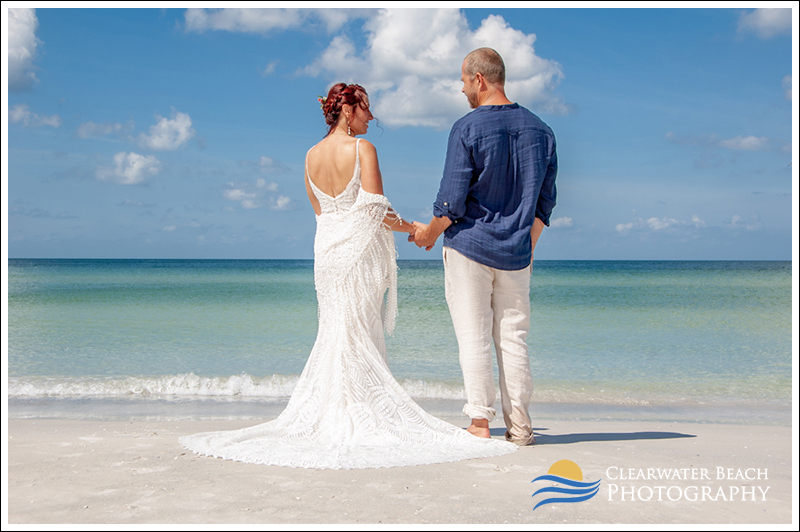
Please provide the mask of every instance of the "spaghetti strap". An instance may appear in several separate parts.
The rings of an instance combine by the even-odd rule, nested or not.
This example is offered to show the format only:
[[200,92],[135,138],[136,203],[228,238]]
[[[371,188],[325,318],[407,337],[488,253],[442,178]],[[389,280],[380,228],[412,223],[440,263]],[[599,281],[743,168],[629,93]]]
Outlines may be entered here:
[[311,181],[310,176],[308,170],[308,158],[310,153],[316,146],[317,145],[313,145],[307,152],[305,158],[305,172],[306,178],[310,181]]

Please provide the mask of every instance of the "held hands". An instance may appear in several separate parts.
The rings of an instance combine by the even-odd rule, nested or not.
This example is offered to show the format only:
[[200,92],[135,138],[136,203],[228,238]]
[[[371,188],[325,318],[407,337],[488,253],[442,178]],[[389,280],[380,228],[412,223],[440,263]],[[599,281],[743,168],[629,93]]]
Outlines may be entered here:
[[408,236],[408,241],[413,243],[422,248],[424,247],[426,251],[430,251],[433,247],[438,237],[438,233],[433,235],[429,225],[415,221],[413,225],[415,231]]
[[452,221],[447,217],[438,217],[434,216],[429,224],[425,224],[420,222],[413,222],[416,231],[413,239],[408,239],[419,247],[424,248],[428,251],[432,249],[440,235],[451,225]]
[[409,242],[413,242],[415,237],[416,229],[416,227],[412,224],[408,224],[407,222],[403,224],[408,226],[407,231],[409,233],[408,240]]

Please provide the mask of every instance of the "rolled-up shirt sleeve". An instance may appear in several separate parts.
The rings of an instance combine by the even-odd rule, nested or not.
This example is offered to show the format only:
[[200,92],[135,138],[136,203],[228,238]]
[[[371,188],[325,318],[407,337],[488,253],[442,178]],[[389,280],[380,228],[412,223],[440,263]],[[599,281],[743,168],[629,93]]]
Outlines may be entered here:
[[535,216],[543,221],[546,226],[550,227],[550,216],[556,203],[556,178],[558,166],[555,139],[552,139],[552,144],[549,157],[542,161],[547,165],[544,169],[544,177],[538,198],[535,212]]
[[433,216],[438,217],[447,217],[454,222],[459,218],[463,217],[466,212],[466,200],[474,170],[472,157],[465,143],[460,129],[454,128],[450,133],[443,176],[438,194],[433,206]]

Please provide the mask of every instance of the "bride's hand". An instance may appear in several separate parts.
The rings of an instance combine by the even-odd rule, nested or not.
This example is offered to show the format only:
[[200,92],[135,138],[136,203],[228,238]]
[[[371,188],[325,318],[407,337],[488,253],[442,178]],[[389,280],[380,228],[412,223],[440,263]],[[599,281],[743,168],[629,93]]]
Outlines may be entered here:
[[413,224],[409,224],[410,228],[409,231],[408,242],[414,243],[415,241],[416,228]]

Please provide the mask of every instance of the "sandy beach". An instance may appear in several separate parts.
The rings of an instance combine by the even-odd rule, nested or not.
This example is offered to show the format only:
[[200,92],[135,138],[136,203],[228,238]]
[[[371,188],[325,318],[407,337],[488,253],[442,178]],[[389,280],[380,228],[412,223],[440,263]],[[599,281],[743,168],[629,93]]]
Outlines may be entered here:
[[[180,436],[203,431],[233,429],[257,424],[251,420],[223,421],[101,421],[52,419],[10,419],[8,438],[8,519],[10,524],[62,524],[233,523],[308,524],[533,523],[553,524],[604,523],[680,524],[788,524],[793,522],[792,474],[792,430],[790,426],[619,421],[550,420],[536,425],[537,444],[502,457],[413,467],[360,470],[311,470],[247,464],[193,455],[177,443]],[[549,503],[532,510],[547,495],[532,495],[538,489],[555,483],[537,479],[559,460],[570,460],[580,467],[584,482],[601,481],[597,495],[578,503]],[[497,420],[491,425],[494,438],[503,435]],[[462,418],[447,419],[461,426]]]

